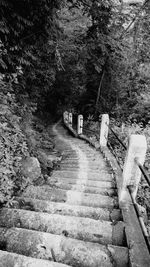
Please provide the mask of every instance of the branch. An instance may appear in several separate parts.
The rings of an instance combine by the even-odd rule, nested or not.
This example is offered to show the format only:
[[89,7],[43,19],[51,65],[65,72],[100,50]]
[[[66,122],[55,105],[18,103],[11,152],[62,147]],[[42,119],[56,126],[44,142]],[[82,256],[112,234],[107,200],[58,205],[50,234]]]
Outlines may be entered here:
[[120,36],[119,39],[123,39],[122,38],[131,27],[136,20],[139,16],[140,14],[143,10],[146,5],[149,1],[150,0],[145,0],[145,2],[144,3],[138,11],[137,13],[128,26],[125,30]]
[[105,73],[105,69],[103,66],[103,70],[100,82],[98,90],[96,103],[96,107],[95,114],[98,108],[98,104],[100,96],[101,88],[104,77]]

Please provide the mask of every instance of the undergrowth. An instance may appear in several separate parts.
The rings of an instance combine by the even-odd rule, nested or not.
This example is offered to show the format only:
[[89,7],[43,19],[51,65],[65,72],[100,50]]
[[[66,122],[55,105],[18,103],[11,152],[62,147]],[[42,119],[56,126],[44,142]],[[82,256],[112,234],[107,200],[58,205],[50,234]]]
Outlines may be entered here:
[[[45,150],[52,151],[54,146],[45,126],[45,120],[41,119],[34,115],[36,111],[36,104],[30,100],[27,93],[20,93],[16,98],[15,86],[12,86],[12,83],[5,82],[0,79],[0,206],[4,205],[8,206],[12,204],[14,196],[25,189],[32,181],[28,178],[23,176],[20,170],[21,170],[22,160],[29,156],[38,157],[41,150]],[[44,181],[43,169],[44,169],[44,163],[40,162],[41,167],[42,171],[41,177],[39,177],[40,181]],[[47,168],[44,173],[48,174],[47,173]],[[51,170],[48,173],[49,174]]]
[[19,187],[24,186],[23,177],[18,184],[17,180],[18,174],[20,167],[20,163],[23,157],[29,156],[28,148],[25,135],[24,134],[20,127],[21,119],[22,119],[21,114],[23,107],[19,106],[19,105],[16,101],[15,95],[11,83],[6,83],[0,80],[0,203],[2,204],[7,202],[8,204],[12,199],[13,193]]

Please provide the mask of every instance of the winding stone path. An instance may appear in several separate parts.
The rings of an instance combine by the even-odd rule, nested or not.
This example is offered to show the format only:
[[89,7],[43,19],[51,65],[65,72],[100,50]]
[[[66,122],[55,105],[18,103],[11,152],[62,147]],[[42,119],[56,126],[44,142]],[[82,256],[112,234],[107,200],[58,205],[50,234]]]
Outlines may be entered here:
[[51,179],[47,184],[40,186],[29,186],[21,196],[17,198],[13,208],[3,208],[0,212],[0,267],[57,267],[62,266],[85,267],[128,267],[128,250],[126,243],[124,229],[124,224],[121,213],[118,207],[118,200],[117,196],[116,183],[111,170],[100,153],[83,141],[71,137],[65,129],[59,124],[53,125],[53,131],[55,138],[56,148],[63,153],[63,158],[59,168],[53,172]]

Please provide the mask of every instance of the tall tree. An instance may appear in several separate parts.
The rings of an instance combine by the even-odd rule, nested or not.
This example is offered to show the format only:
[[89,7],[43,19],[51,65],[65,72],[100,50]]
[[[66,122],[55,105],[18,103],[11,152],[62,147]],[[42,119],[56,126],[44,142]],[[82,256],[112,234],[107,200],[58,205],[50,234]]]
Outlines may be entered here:
[[56,49],[59,32],[57,17],[57,13],[64,1],[56,0],[57,1],[51,0],[21,0],[23,1],[15,0],[2,0],[0,3],[1,23],[0,30],[0,50],[1,54],[0,67],[0,72],[6,75],[4,77],[8,77],[13,73],[17,73],[21,71],[23,75],[19,76],[19,83],[17,86],[17,92],[22,89],[22,90],[32,94],[35,96],[42,95],[44,90],[45,91],[50,89],[55,79],[57,65],[56,54]]

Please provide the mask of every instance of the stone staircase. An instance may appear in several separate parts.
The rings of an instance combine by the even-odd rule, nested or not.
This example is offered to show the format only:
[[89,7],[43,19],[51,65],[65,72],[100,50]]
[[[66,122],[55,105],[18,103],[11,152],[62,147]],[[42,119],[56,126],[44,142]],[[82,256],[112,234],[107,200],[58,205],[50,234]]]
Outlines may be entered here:
[[39,186],[29,186],[21,196],[17,197],[13,207],[11,208],[3,208],[0,212],[0,267],[59,267],[63,266],[86,267],[124,267],[129,266],[129,255],[121,212],[118,207],[118,203],[116,183],[111,170],[100,153],[83,141],[71,137],[59,123],[52,128],[55,135],[56,146],[63,154],[63,158],[59,168],[53,174],[51,178],[45,185]]

